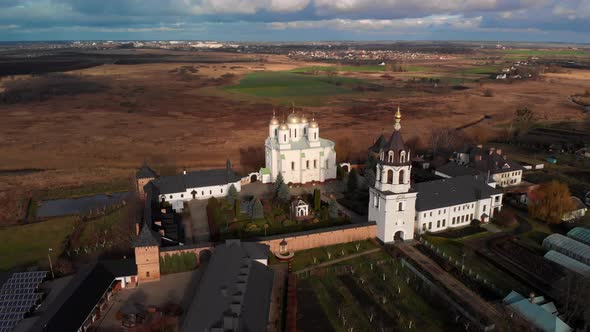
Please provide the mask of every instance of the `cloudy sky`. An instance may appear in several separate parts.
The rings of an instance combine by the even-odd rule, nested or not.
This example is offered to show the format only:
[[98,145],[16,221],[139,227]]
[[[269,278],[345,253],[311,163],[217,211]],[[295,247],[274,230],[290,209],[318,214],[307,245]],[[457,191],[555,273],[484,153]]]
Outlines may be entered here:
[[590,43],[590,0],[0,0],[0,41],[32,40],[69,40],[92,39],[110,40],[194,39],[252,41],[377,40],[477,40],[554,41]]

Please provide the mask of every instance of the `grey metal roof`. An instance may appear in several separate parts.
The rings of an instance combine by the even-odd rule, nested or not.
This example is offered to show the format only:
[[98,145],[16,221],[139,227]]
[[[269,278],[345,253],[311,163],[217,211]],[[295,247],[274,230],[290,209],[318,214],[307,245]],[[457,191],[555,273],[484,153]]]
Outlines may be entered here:
[[478,175],[482,172],[468,166],[460,165],[454,162],[450,162],[446,164],[436,168],[436,171],[451,177],[465,176],[469,175],[471,176]]
[[552,261],[566,268],[587,277],[590,277],[590,266],[583,263],[558,252],[554,250],[549,250],[544,256],[544,258]]
[[134,247],[160,246],[161,242],[161,237],[159,233],[154,232],[151,228],[148,223],[144,223],[138,235],[134,240],[132,244],[133,248]]
[[387,140],[383,134],[381,134],[375,142],[369,149],[371,151],[375,153],[379,153],[381,150],[381,149],[385,147],[387,143]]
[[560,234],[555,233],[548,236],[543,240],[542,245],[545,249],[550,250],[554,250],[559,252],[570,257],[579,261],[585,264],[590,264],[590,246],[582,243]]
[[413,189],[418,192],[416,206],[416,211],[424,211],[439,208],[457,205],[491,197],[491,195],[501,194],[501,191],[490,186],[485,182],[482,176],[462,176],[414,184]]
[[[210,261],[205,267],[204,273],[195,296],[189,308],[181,330],[188,332],[197,332],[210,331],[214,328],[225,328],[222,330],[243,331],[265,331],[268,320],[274,274],[268,267],[261,263],[256,261],[258,253],[250,253],[248,249],[253,244],[236,241],[231,241],[216,247]],[[266,259],[269,253],[268,245],[266,246]],[[251,258],[250,254],[257,255]]]
[[585,228],[581,227],[575,227],[568,232],[567,235],[569,237],[583,243],[587,245],[590,245],[590,229]]
[[187,172],[186,174],[179,174],[171,176],[164,176],[151,181],[158,190],[160,194],[165,194],[185,192],[188,188],[195,188],[220,185],[237,182],[241,179],[230,169],[222,168],[224,169],[214,169],[208,170]]
[[136,178],[139,179],[151,178],[155,178],[158,176],[157,173],[146,164],[144,164],[136,173]]
[[405,146],[403,138],[401,134],[400,130],[394,130],[387,143],[385,147],[384,148],[388,150],[398,151],[405,150]]

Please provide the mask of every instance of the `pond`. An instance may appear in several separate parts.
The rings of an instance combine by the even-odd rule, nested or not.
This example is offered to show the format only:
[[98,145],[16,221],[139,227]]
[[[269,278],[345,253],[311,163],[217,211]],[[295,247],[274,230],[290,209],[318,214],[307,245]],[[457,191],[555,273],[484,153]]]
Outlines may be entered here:
[[37,210],[36,216],[41,218],[81,214],[87,213],[91,210],[99,208],[108,207],[119,203],[129,195],[129,192],[116,192],[118,193],[96,195],[77,198],[59,199],[42,201]]

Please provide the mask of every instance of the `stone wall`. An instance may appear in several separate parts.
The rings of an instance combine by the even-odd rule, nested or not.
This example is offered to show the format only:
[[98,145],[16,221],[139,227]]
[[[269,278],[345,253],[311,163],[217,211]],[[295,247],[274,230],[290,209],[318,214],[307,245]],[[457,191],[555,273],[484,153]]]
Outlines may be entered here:
[[359,225],[349,225],[327,228],[314,231],[310,231],[288,234],[281,236],[276,236],[259,239],[259,243],[270,245],[270,252],[278,252],[280,243],[284,240],[287,242],[287,250],[297,252],[297,251],[338,244],[369,239],[376,237],[376,223],[370,223]]
[[[289,251],[297,251],[344,243],[365,240],[376,237],[376,225],[373,221],[365,224],[356,224],[333,227],[315,230],[261,238],[251,241],[269,245],[271,253],[278,252],[281,241],[285,240]],[[204,244],[169,247],[163,247],[160,251],[160,257],[189,252],[193,252],[199,261],[201,252],[207,250],[214,251],[214,243],[202,243]]]

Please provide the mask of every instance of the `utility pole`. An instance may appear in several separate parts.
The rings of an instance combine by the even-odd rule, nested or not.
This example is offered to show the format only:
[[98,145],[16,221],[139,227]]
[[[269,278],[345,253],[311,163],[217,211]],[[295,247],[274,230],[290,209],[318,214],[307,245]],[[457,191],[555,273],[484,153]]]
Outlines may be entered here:
[[53,251],[52,248],[48,248],[48,257],[50,269],[52,275],[52,279],[54,279],[55,278],[51,260],[50,253]]

